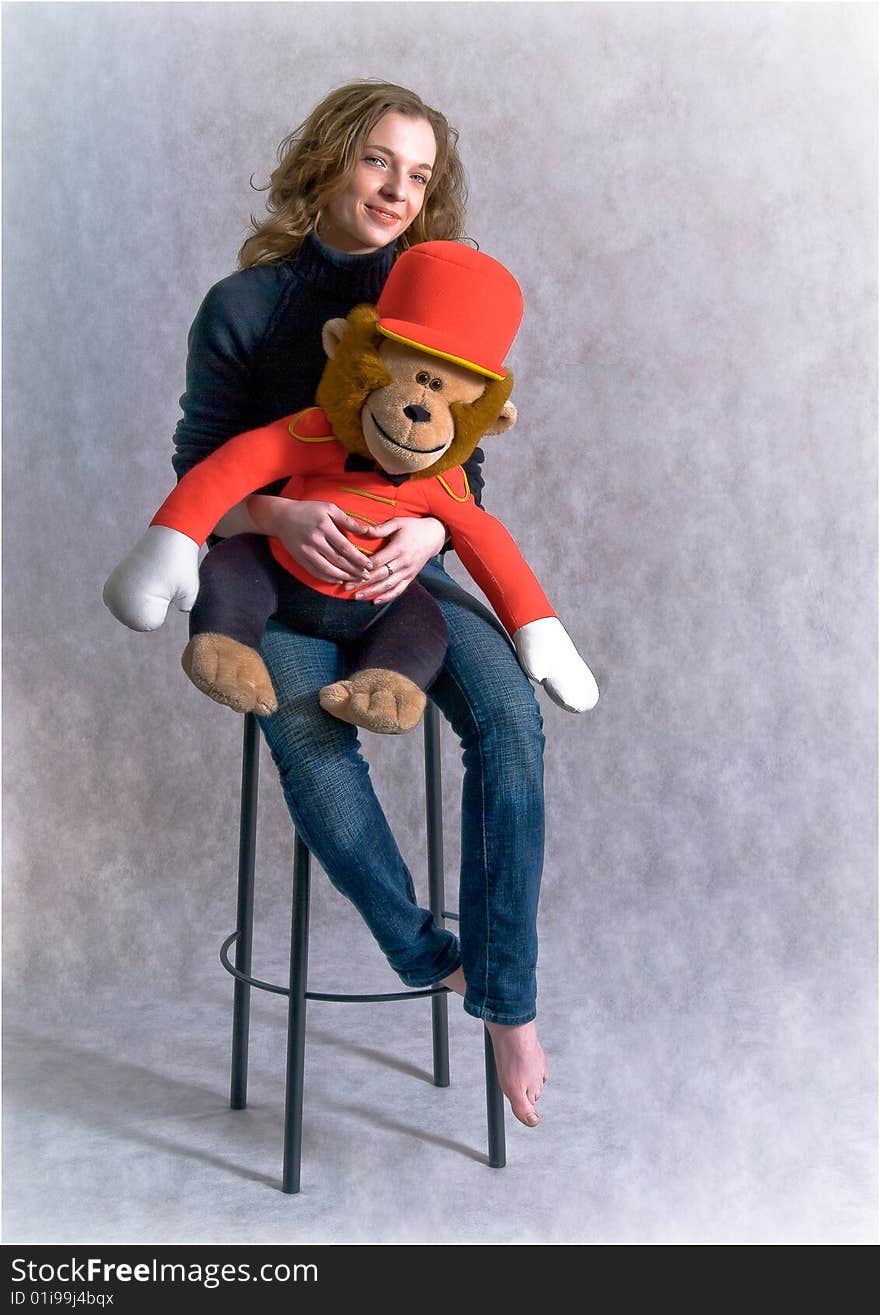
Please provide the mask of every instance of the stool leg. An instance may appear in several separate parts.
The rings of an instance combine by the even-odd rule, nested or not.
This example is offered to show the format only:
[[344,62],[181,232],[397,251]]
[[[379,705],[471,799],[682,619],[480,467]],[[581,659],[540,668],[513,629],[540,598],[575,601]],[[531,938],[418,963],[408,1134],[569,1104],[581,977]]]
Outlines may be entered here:
[[485,1064],[488,1132],[489,1167],[500,1168],[506,1165],[505,1124],[504,1126],[504,1098],[498,1081],[491,1036],[488,1029],[484,1026]]
[[[244,718],[236,928],[239,933],[235,951],[235,967],[250,975],[253,929],[254,883],[259,766],[259,730],[255,715],[247,714]],[[245,1109],[247,1102],[247,1086],[250,986],[236,977],[234,986],[230,1106],[234,1109]]]
[[[439,714],[435,705],[429,702],[424,713],[424,738],[426,801],[426,824],[429,888],[429,904],[436,925],[443,926],[443,915],[445,900],[442,816],[442,797]],[[448,997],[445,992],[431,997],[434,1076],[434,1084],[441,1087],[449,1087]]]
[[302,1130],[309,920],[310,853],[303,841],[296,835],[294,853],[294,878],[293,885],[287,1049],[287,1064],[282,1191],[291,1195],[299,1192],[302,1142]]

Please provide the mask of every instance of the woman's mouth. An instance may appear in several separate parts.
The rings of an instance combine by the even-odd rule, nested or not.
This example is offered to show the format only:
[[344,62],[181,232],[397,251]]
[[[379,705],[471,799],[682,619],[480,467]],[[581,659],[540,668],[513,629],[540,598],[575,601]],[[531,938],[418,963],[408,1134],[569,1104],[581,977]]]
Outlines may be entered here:
[[393,212],[367,204],[366,208],[374,218],[387,225],[399,222],[401,217],[397,214]]

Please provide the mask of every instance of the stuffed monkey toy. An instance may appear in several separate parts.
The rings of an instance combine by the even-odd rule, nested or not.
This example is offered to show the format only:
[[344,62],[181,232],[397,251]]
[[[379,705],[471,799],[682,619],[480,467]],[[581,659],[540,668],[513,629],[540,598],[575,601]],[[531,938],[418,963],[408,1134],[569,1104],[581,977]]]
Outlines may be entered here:
[[[477,506],[462,466],[483,436],[509,431],[517,415],[509,399],[514,380],[502,363],[520,325],[523,307],[519,285],[500,263],[457,242],[416,244],[396,260],[376,307],[362,306],[324,326],[323,343],[328,359],[317,393],[318,405],[230,439],[185,475],[159,510],[146,533],[108,578],[103,599],[118,620],[138,631],[161,627],[171,601],[192,616],[183,667],[200,690],[239,711],[268,715],[278,707],[271,681],[257,649],[268,617],[276,616],[300,631],[344,643],[349,675],[319,691],[320,704],[330,714],[376,732],[397,733],[415,727],[424,709],[427,689],[442,667],[447,643],[446,623],[433,597],[416,581],[384,608],[352,598],[343,585],[317,580],[295,561],[279,540],[239,534],[213,548],[198,571],[198,549],[225,512],[251,492],[283,477],[289,480],[281,496],[333,502],[367,526],[400,516],[432,515],[445,524],[456,552],[492,604],[513,643],[522,667],[562,706],[577,713],[595,706],[599,690],[528,564],[502,523]],[[375,550],[376,539],[348,536],[366,555]]]

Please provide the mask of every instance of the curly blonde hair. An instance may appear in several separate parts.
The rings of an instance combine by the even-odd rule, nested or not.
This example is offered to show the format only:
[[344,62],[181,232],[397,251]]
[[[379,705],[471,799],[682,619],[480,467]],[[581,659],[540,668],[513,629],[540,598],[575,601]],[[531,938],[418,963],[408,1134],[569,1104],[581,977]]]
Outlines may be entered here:
[[389,111],[427,120],[433,131],[438,151],[421,212],[398,241],[398,251],[427,240],[460,240],[464,234],[464,219],[467,196],[465,174],[457,149],[458,133],[440,112],[426,105],[417,94],[406,88],[373,79],[346,84],[330,92],[301,124],[282,141],[277,150],[278,165],[266,187],[269,217],[260,223],[251,215],[252,232],[239,251],[239,268],[276,262],[295,252],[308,232],[316,230],[322,208],[346,185],[355,170],[361,152],[375,124]]

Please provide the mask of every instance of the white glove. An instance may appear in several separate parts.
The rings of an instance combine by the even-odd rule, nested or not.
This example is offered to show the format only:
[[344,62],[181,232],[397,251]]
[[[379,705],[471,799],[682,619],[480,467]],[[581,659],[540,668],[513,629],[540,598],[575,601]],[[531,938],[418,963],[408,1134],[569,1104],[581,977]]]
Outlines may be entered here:
[[169,605],[173,603],[183,612],[190,611],[195,601],[199,586],[198,567],[198,545],[184,533],[162,526],[151,526],[110,575],[103,589],[103,601],[116,618],[131,629],[142,631],[156,630],[164,623]]
[[528,675],[543,686],[554,702],[572,712],[581,712],[592,709],[598,701],[599,690],[591,671],[579,655],[570,637],[558,619],[552,617],[539,619],[522,627],[514,633],[513,640],[520,663]]

